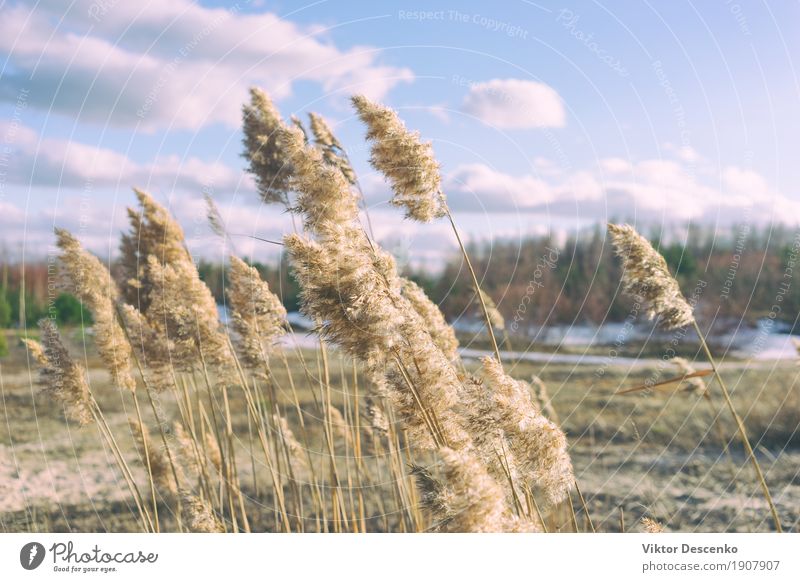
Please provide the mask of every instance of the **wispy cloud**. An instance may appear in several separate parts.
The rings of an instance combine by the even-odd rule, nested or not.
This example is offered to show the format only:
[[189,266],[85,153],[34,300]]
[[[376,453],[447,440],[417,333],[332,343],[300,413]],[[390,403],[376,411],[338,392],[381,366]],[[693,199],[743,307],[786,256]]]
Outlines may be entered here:
[[246,100],[247,85],[258,84],[268,89],[277,99],[290,95],[295,83],[305,81],[317,82],[325,92],[364,93],[378,99],[396,84],[414,79],[411,70],[380,64],[380,50],[368,46],[340,49],[329,40],[320,26],[301,26],[270,13],[246,14],[235,9],[212,9],[184,0],[157,3],[74,1],[67,9],[62,2],[47,0],[40,2],[22,2],[4,8],[0,26],[0,51],[8,53],[11,66],[4,71],[0,99],[13,102],[22,88],[30,91],[30,105],[87,121],[145,128],[199,128],[218,121],[232,127],[239,126],[239,104]]
[[[11,151],[9,169],[5,177],[10,183],[36,187],[78,188],[111,186],[173,189],[180,188],[199,192],[204,189],[248,190],[255,191],[251,177],[218,161],[171,155],[158,157],[148,164],[138,164],[124,155],[109,149],[81,143],[67,139],[43,137],[30,128],[18,124],[14,127],[15,137],[14,147]],[[8,132],[10,124],[0,121],[0,136]]]
[[[750,219],[760,221],[776,220],[791,223],[800,222],[800,203],[770,188],[766,179],[756,172],[736,166],[717,168],[707,165],[697,168],[694,162],[703,157],[696,153],[685,157],[685,152],[676,150],[676,159],[651,159],[632,161],[621,158],[607,158],[599,161],[595,170],[576,171],[566,174],[552,171],[518,175],[509,174],[483,164],[469,164],[460,166],[450,173],[446,181],[450,206],[457,210],[475,212],[545,212],[554,218],[571,216],[583,219],[599,220],[632,218],[659,221],[735,221],[741,218],[743,209],[751,210]],[[550,168],[540,160],[536,165]]]

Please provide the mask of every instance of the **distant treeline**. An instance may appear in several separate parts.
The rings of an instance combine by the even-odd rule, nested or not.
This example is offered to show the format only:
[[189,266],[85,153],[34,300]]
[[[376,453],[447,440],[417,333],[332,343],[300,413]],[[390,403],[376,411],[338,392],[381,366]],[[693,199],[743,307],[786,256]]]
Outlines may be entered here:
[[[501,241],[471,246],[469,251],[483,288],[497,304],[509,329],[519,331],[545,324],[620,322],[629,317],[634,303],[620,293],[621,269],[600,226],[577,233],[559,243],[549,237],[534,237],[519,241]],[[656,231],[646,234],[664,256],[688,298],[697,293],[697,314],[701,320],[723,322],[744,319],[751,323],[760,318],[769,317],[793,324],[800,310],[800,271],[796,271],[800,245],[800,232],[783,227],[759,227],[743,224],[732,227],[724,237],[706,227],[691,227],[681,235],[671,234],[667,237]],[[455,253],[439,273],[409,269],[405,274],[421,285],[440,306],[450,321],[477,315],[467,268]],[[25,265],[25,316],[29,324],[50,313],[66,324],[87,323],[89,315],[71,295],[52,291],[53,272],[44,263]],[[21,272],[19,265],[3,265],[3,279],[0,285],[0,327],[17,326],[20,320]],[[298,287],[292,276],[289,261],[285,257],[277,264],[253,263],[261,275],[282,298],[289,312],[299,307]],[[220,304],[224,303],[225,273],[223,265],[200,261],[197,269]]]
[[[631,313],[634,303],[620,293],[621,267],[606,238],[605,229],[599,226],[576,234],[560,244],[546,237],[514,241],[500,241],[471,247],[470,253],[483,288],[496,302],[509,328],[520,331],[544,324],[623,322]],[[665,258],[672,273],[676,274],[686,297],[697,296],[696,315],[704,322],[714,322],[720,331],[728,323],[745,319],[749,324],[767,316],[793,325],[800,311],[800,266],[797,262],[800,246],[800,232],[783,227],[758,227],[743,224],[732,227],[724,237],[707,227],[691,227],[681,235],[662,236],[657,230],[646,235]],[[460,258],[454,256],[442,272],[435,275],[419,272],[408,273],[438,302],[450,322],[466,314],[476,314],[468,271]]]

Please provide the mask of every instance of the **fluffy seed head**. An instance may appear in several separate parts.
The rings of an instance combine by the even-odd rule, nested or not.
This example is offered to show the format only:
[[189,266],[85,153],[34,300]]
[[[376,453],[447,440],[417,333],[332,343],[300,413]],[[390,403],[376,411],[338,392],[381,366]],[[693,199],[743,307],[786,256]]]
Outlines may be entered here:
[[505,322],[504,318],[500,312],[491,296],[483,290],[479,290],[482,297],[491,326],[496,329],[505,329]]
[[117,386],[133,391],[137,388],[132,373],[132,355],[131,348],[119,323],[116,311],[116,303],[118,299],[118,290],[107,268],[93,255],[86,251],[75,237],[65,230],[56,229],[57,243],[62,252],[60,259],[68,288],[92,312],[94,319],[94,339],[101,357]]
[[317,148],[306,144],[300,131],[294,128],[286,128],[280,132],[280,138],[289,159],[293,165],[292,189],[299,193],[292,210],[303,215],[306,228],[313,232],[318,232],[328,224],[347,224],[356,220],[358,215],[357,203],[349,184],[339,169],[323,162],[323,153]]
[[192,532],[199,533],[220,533],[224,532],[224,528],[222,524],[214,514],[213,510],[208,502],[195,495],[188,495],[184,497],[184,506],[189,517],[188,522],[189,528]]
[[257,270],[234,255],[230,259],[229,284],[227,291],[233,326],[237,334],[236,343],[243,364],[252,368],[262,366],[268,353],[264,345],[271,346],[278,336],[285,334],[286,310],[278,297],[270,291],[268,284],[262,280]]
[[155,483],[164,493],[176,494],[178,490],[178,486],[175,481],[167,455],[164,450],[154,443],[146,426],[138,424],[139,422],[131,418],[129,424],[131,431],[140,453],[143,465],[150,470]]
[[[685,379],[682,383],[686,392],[692,392],[700,396],[706,393],[708,387],[701,377]],[[685,358],[679,357],[674,357],[669,361],[676,366],[682,375],[687,375],[695,373],[696,369]]]
[[145,312],[148,307],[152,290],[152,284],[146,271],[148,256],[154,256],[160,264],[169,264],[187,260],[191,260],[185,247],[183,230],[164,207],[155,202],[152,197],[140,190],[134,190],[141,206],[140,210],[128,209],[131,231],[121,237],[121,246],[120,269],[121,275],[120,286],[125,302],[135,306]]
[[538,406],[551,421],[557,425],[561,425],[559,417],[552,403],[546,384],[537,375],[532,375],[531,380],[531,384],[535,391],[535,395],[538,402]]
[[200,279],[195,264],[188,259],[163,266],[151,255],[146,266],[153,286],[149,306],[145,316],[150,327],[163,337],[160,343],[168,344],[171,350],[169,354],[173,364],[187,370],[197,365],[201,356],[206,363],[221,368],[232,367],[233,358],[227,340],[221,331],[216,303],[209,289]]
[[433,515],[436,529],[443,532],[503,532],[507,517],[507,509],[502,489],[495,479],[490,476],[481,462],[466,451],[457,452],[448,448],[441,448],[438,452],[443,464],[442,479],[437,479],[429,470],[416,466],[412,470],[422,495],[422,502]]
[[249,161],[248,170],[255,178],[259,194],[265,203],[288,204],[288,195],[291,189],[290,182],[293,171],[292,165],[280,140],[280,130],[286,127],[273,103],[267,94],[258,88],[250,88],[250,103],[243,106],[244,157]]
[[375,168],[389,178],[394,194],[391,203],[405,209],[406,217],[423,222],[429,222],[434,219],[445,215],[447,211],[446,201],[441,189],[441,180],[439,172],[439,165],[434,156],[431,144],[421,142],[417,132],[409,132],[403,123],[392,109],[370,102],[365,96],[354,96],[352,100],[359,117],[368,126],[367,139],[372,140],[371,163]]
[[659,317],[662,325],[668,329],[686,326],[694,322],[693,310],[682,294],[677,282],[670,273],[665,260],[652,246],[649,241],[636,232],[634,228],[628,225],[609,224],[608,228],[615,251],[623,260],[623,288],[625,292],[644,304],[650,318]]
[[351,185],[356,183],[356,177],[355,173],[347,159],[344,148],[335,136],[325,120],[319,115],[313,113],[309,113],[311,129],[315,139],[315,143],[322,152],[323,158],[326,163],[337,168]]
[[300,471],[308,468],[307,455],[304,448],[295,436],[289,425],[287,419],[277,413],[273,415],[273,424],[278,435],[285,447],[295,476]]
[[566,436],[560,428],[543,416],[533,402],[529,387],[526,383],[513,379],[504,372],[502,366],[493,358],[486,357],[482,359],[483,369],[491,387],[490,396],[494,402],[493,413],[495,419],[490,423],[504,430],[507,441],[507,447],[513,458],[521,479],[530,489],[541,491],[549,503],[554,505],[565,499],[574,483],[574,476],[571,462],[567,449]]
[[643,527],[646,533],[664,533],[664,526],[659,522],[648,517],[643,517],[641,521]]
[[41,342],[25,339],[23,341],[31,353],[37,360],[41,366],[39,382],[52,397],[63,406],[68,417],[83,426],[93,421],[90,398],[89,388],[84,368],[72,360],[66,348],[62,342],[55,324],[48,318],[40,320],[39,325],[41,332]]
[[458,349],[459,345],[453,328],[447,324],[441,311],[437,305],[431,301],[422,289],[414,282],[405,278],[401,278],[401,293],[411,304],[418,315],[422,318],[436,345],[451,362],[458,358]]

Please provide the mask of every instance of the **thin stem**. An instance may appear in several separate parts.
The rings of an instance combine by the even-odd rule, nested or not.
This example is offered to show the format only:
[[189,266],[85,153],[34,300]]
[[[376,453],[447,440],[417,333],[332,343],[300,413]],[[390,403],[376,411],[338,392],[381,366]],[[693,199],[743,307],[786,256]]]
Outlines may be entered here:
[[782,533],[783,531],[778,513],[759,463],[750,444],[743,421],[736,411],[725,383],[718,371],[717,365],[711,353],[704,336],[697,322],[693,321],[694,327],[699,337],[702,347],[711,366],[715,373],[714,377],[718,380],[724,399],[737,426],[740,438],[751,463],[755,471],[764,495],[768,503],[777,532]]
[[475,291],[479,301],[495,354],[502,368],[502,362],[499,349],[485,302],[473,267],[449,208],[448,207],[446,214],[451,225],[461,251],[470,273]]

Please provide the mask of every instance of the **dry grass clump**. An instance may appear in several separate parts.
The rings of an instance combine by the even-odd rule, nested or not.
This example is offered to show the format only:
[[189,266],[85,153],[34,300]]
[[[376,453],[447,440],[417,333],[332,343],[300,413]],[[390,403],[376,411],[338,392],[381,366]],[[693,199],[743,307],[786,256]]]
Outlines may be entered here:
[[[222,327],[213,295],[200,278],[179,226],[168,210],[138,190],[140,209],[128,211],[132,227],[121,242],[119,293],[106,268],[65,231],[57,232],[68,285],[94,314],[97,349],[135,413],[128,437],[136,444],[149,481],[149,500],[145,497],[87,383],[84,370],[71,360],[51,321],[42,322],[42,343],[26,342],[43,367],[42,378],[73,419],[83,424],[95,418],[135,501],[143,531],[221,531],[354,531],[525,532],[556,529],[580,530],[570,492],[575,489],[590,529],[594,529],[575,479],[566,438],[544,384],[534,375],[533,386],[510,375],[503,367],[492,329],[505,327],[495,303],[482,290],[446,204],[432,148],[406,129],[394,111],[356,96],[353,102],[372,142],[372,164],[393,183],[393,204],[403,207],[407,217],[426,222],[447,215],[466,260],[496,356],[484,358],[474,376],[460,357],[455,332],[421,288],[399,274],[394,258],[367,233],[360,223],[358,180],[343,147],[321,117],[311,114],[312,144],[298,119],[286,124],[266,94],[254,88],[244,111],[245,155],[263,201],[280,204],[302,220],[304,231],[285,235],[283,242],[301,290],[301,310],[313,321],[320,349],[294,352],[298,367],[290,367],[286,350],[275,341],[287,330],[286,309],[253,267],[231,256],[227,294],[232,322],[230,334]],[[613,242],[625,265],[625,287],[668,327],[695,324],[691,310],[659,254],[630,227],[609,226]],[[209,201],[212,229],[227,237],[220,215]],[[686,374],[691,365],[681,360],[673,362]],[[642,521],[647,530],[657,530],[656,522]],[[312,397],[301,403],[300,386]]]

